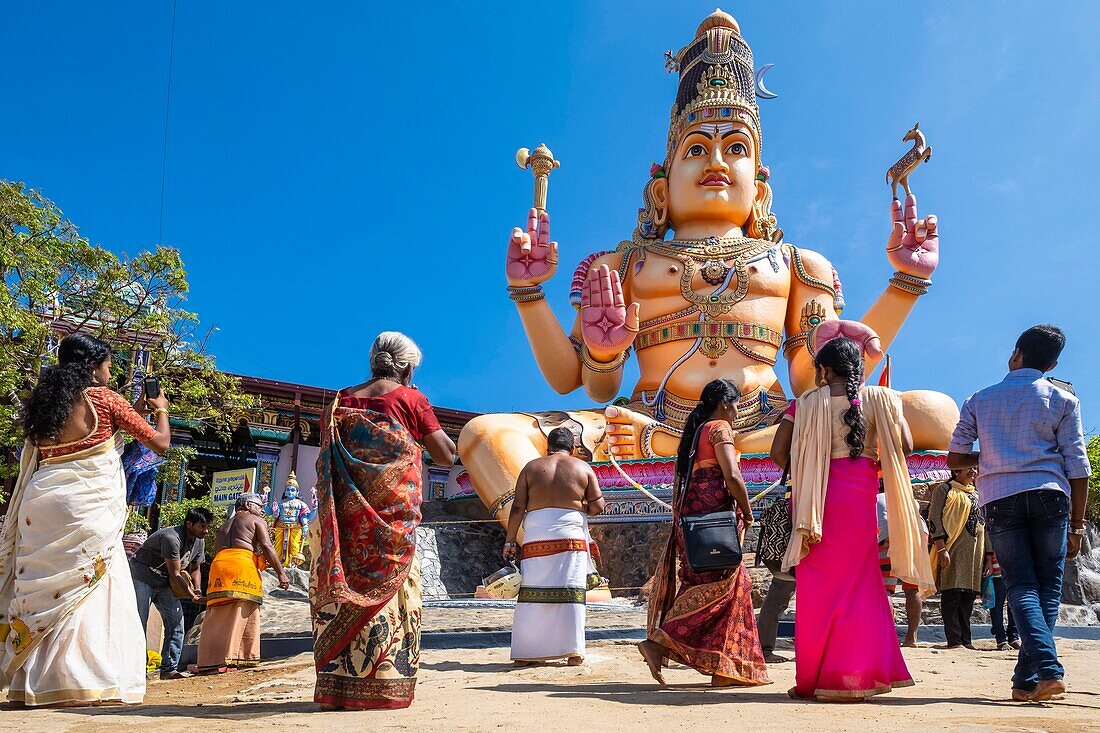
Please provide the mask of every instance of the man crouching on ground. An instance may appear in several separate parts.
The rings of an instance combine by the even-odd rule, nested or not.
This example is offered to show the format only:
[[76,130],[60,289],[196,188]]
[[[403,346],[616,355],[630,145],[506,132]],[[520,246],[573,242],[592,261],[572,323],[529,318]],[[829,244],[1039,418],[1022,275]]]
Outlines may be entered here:
[[581,664],[585,653],[585,627],[587,578],[592,571],[587,517],[601,514],[605,505],[595,474],[588,464],[572,456],[575,445],[574,435],[568,428],[560,427],[548,434],[548,455],[529,462],[519,475],[509,518],[503,556],[506,561],[514,562],[519,548],[517,539],[521,525],[524,531],[521,566],[522,581],[514,616],[510,658],[519,665],[565,658],[572,667]]
[[217,531],[215,559],[211,565],[207,589],[207,608],[201,630],[198,648],[198,674],[222,674],[232,667],[256,666],[260,659],[260,606],[263,600],[263,590],[260,574],[264,560],[277,570],[280,589],[289,587],[289,580],[271,543],[268,526],[263,517],[263,503],[258,493],[241,494],[236,503],[236,513]]

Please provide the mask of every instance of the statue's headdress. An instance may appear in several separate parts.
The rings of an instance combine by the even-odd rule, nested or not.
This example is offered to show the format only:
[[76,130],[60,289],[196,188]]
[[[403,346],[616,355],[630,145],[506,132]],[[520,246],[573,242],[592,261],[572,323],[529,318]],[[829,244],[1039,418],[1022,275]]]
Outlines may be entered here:
[[666,176],[676,147],[685,128],[706,121],[717,123],[740,121],[748,126],[755,141],[757,180],[762,182],[763,194],[756,204],[745,232],[750,237],[780,240],[782,233],[771,210],[770,171],[761,164],[762,134],[757,97],[768,99],[777,96],[763,87],[763,76],[772,66],[767,65],[755,72],[752,52],[746,41],[741,37],[739,25],[733,17],[718,9],[699,25],[694,40],[675,54],[666,51],[666,69],[680,74],[677,95],[672,108],[664,166],[655,163],[650,170],[651,179],[643,190],[643,206],[639,210],[635,239],[663,239],[669,223],[653,195],[659,179]]
[[295,488],[299,488],[299,484],[296,478],[295,472],[291,470],[285,483],[285,486],[289,486]]
[[733,17],[717,9],[700,24],[694,40],[674,55],[670,51],[666,55],[666,66],[670,72],[679,72],[680,76],[676,100],[672,108],[667,152],[672,152],[684,128],[707,119],[717,122],[740,120],[751,127],[759,149],[762,139],[759,110],[755,97],[770,95],[765,91],[759,90],[750,47],[740,34],[739,25]]

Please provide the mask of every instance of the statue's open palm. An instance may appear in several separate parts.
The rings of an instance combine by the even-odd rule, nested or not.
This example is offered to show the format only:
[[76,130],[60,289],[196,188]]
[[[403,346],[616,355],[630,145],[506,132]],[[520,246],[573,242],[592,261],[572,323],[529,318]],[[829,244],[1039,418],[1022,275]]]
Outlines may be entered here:
[[632,344],[639,330],[639,306],[636,302],[626,307],[621,283],[617,271],[611,270],[606,264],[589,271],[582,293],[581,302],[582,336],[590,354],[599,361],[611,361]]
[[917,203],[915,195],[909,194],[906,198],[903,211],[901,202],[895,198],[891,204],[893,230],[888,240],[887,251],[890,262],[900,273],[921,278],[930,278],[939,263],[939,247],[938,220],[934,213],[923,219],[918,219]]
[[518,227],[513,229],[506,254],[506,275],[509,286],[518,287],[538,285],[550,279],[555,273],[558,260],[558,243],[550,241],[550,219],[547,211],[540,212],[532,207],[529,211],[527,230],[524,231]]

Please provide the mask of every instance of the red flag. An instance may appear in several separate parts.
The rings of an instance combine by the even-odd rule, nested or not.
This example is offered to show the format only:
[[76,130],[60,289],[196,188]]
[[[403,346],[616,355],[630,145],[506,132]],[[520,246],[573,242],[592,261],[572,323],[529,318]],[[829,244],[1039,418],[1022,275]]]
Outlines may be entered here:
[[891,357],[888,353],[885,357],[884,365],[882,369],[878,383],[879,386],[890,388],[891,386]]

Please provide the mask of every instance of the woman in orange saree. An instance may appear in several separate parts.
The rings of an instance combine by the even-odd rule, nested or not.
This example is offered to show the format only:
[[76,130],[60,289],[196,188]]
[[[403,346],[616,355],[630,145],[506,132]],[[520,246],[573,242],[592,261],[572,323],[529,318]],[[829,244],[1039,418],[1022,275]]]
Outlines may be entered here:
[[413,368],[420,363],[420,351],[402,334],[381,333],[371,350],[372,380],[341,392],[322,418],[324,432],[317,467],[317,518],[312,535],[316,540],[310,590],[314,630],[317,677],[315,700],[327,709],[389,709],[409,707],[413,700],[419,660],[421,608],[420,571],[415,552],[415,536],[421,517],[422,442],[436,462],[446,466],[454,463],[454,445],[440,428],[427,398],[409,385]]
[[[700,402],[687,420],[677,462],[677,480],[674,494],[672,532],[655,574],[653,594],[650,598],[646,640],[638,646],[654,678],[663,685],[662,660],[669,657],[711,677],[712,686],[751,686],[769,683],[752,605],[752,580],[743,564],[730,570],[696,573],[687,565],[679,522],[682,515],[698,515],[738,508],[742,530],[753,521],[747,490],[739,472],[731,423],[735,420],[738,391],[729,380],[714,380],[703,389]],[[694,463],[688,458],[695,445]]]

